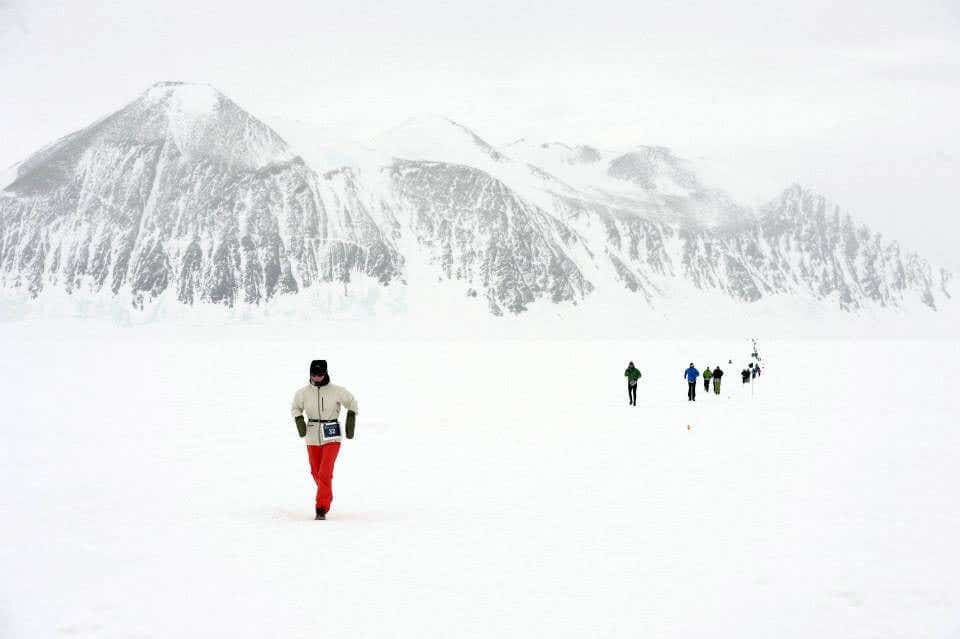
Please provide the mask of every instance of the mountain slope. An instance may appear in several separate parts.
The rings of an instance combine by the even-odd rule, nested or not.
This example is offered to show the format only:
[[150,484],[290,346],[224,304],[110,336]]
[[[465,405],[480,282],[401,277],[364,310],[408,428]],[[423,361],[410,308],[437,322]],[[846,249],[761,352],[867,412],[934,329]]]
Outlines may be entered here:
[[935,269],[926,261],[914,253],[903,251],[897,242],[887,242],[863,225],[857,225],[849,215],[841,215],[839,207],[831,204],[823,197],[794,184],[761,211],[761,227],[765,246],[769,247],[769,270],[776,275],[775,283],[789,290],[789,284],[805,286],[820,297],[835,296],[842,308],[853,310],[872,302],[884,307],[898,307],[913,297],[936,309],[938,300],[951,299],[948,287],[949,273],[943,269]]
[[138,306],[172,288],[179,302],[255,303],[320,282],[349,281],[351,272],[361,272],[387,284],[398,275],[403,259],[362,211],[324,203],[338,200],[273,131],[209,87],[164,83],[154,86],[130,105],[84,130],[67,137],[24,162],[0,199],[0,276],[8,285],[24,286],[36,294],[47,285],[129,293]]
[[409,225],[419,245],[427,252],[446,278],[463,281],[468,287],[468,294],[476,296],[478,288],[483,291],[491,311],[498,316],[505,311],[520,313],[539,298],[547,298],[554,302],[577,301],[593,289],[567,251],[581,242],[568,227],[521,198],[507,186],[480,170],[465,166],[434,162],[396,161],[389,170],[394,192],[404,210],[409,211]]

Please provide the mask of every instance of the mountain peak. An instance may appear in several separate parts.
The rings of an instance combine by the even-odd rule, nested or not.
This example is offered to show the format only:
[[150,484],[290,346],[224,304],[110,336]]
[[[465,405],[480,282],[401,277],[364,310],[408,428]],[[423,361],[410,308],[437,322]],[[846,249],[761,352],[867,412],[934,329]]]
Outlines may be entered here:
[[188,113],[209,115],[215,113],[226,98],[218,91],[210,85],[203,83],[191,83],[175,81],[156,82],[140,98],[144,103],[152,105],[162,105],[166,108]]
[[776,199],[766,204],[761,210],[763,217],[769,220],[789,221],[796,222],[807,220],[817,221],[840,216],[840,207],[813,189],[796,182],[786,187]]
[[615,179],[632,182],[646,189],[667,188],[663,181],[665,180],[682,189],[689,191],[698,190],[702,188],[694,171],[685,161],[677,157],[669,148],[660,146],[640,146],[615,158],[609,163],[607,174]]
[[269,127],[245,111],[210,85],[184,82],[160,82],[153,85],[137,98],[119,110],[81,130],[66,136],[18,165],[16,178],[7,188],[24,194],[48,187],[72,176],[78,167],[88,162],[102,162],[103,157],[115,157],[126,149],[158,146],[179,157],[181,161],[207,161],[245,170],[258,170],[270,165],[292,160],[295,156],[283,139]]
[[433,114],[426,114],[413,117],[376,137],[373,145],[395,157],[413,160],[427,160],[472,165],[504,161],[506,157],[471,129],[445,116]]
[[121,136],[147,142],[164,140],[175,145],[183,155],[215,160],[249,169],[258,169],[267,165],[290,160],[294,156],[285,142],[269,127],[248,113],[212,86],[204,83],[165,81],[153,85],[137,99],[110,118],[113,132]]
[[585,164],[590,164],[600,161],[603,156],[599,150],[589,145],[573,145],[558,141],[544,142],[537,143],[525,138],[520,138],[511,143],[506,147],[528,153],[532,159],[549,163],[558,161],[568,165]]

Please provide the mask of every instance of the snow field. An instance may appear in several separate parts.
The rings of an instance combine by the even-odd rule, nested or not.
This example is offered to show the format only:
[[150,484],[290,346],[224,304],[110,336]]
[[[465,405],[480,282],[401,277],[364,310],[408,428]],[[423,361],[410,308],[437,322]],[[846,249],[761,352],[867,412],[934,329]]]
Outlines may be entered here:
[[[738,380],[750,342],[454,341],[284,341],[150,337],[136,330],[53,339],[21,326],[0,336],[6,361],[0,393],[7,417],[0,455],[0,637],[316,637],[707,637],[948,637],[960,627],[960,565],[956,415],[959,405],[946,362],[960,361],[958,342],[823,341],[760,343],[768,371],[752,389]],[[332,379],[354,392],[360,404],[357,439],[344,443],[335,473],[333,510],[327,522],[312,522],[312,481],[288,406],[315,356],[329,359]],[[698,402],[688,403],[682,372],[692,359],[700,369],[721,363],[726,373],[720,398],[698,389]],[[628,407],[623,370],[630,359],[643,371],[636,407]]]

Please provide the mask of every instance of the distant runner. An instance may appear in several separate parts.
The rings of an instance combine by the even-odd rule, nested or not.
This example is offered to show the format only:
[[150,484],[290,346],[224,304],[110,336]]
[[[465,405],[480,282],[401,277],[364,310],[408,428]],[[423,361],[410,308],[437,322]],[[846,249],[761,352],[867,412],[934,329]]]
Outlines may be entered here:
[[636,406],[636,396],[638,381],[642,375],[640,371],[635,367],[633,362],[629,362],[628,366],[623,375],[627,377],[628,389],[628,397],[629,405]]
[[691,362],[689,367],[684,373],[684,376],[688,383],[688,401],[695,401],[696,391],[696,383],[700,373]]
[[721,380],[724,373],[718,365],[713,371],[712,375],[714,392],[718,396],[720,393]]

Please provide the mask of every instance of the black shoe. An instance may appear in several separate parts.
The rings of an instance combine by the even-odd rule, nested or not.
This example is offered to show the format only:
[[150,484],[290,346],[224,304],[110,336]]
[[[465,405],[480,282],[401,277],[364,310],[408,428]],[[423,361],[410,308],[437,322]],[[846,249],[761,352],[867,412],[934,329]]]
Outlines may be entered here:
[[316,512],[315,520],[325,520],[326,510],[322,508],[317,507],[315,510]]

